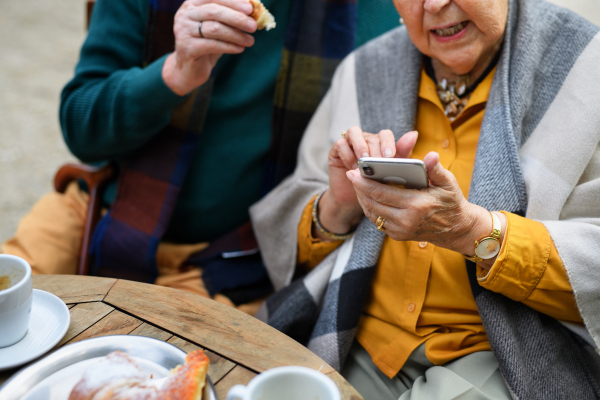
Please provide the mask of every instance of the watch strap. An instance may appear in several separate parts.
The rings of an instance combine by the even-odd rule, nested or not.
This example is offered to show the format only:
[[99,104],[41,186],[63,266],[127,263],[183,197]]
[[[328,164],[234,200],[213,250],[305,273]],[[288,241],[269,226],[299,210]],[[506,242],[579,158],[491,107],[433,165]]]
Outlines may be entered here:
[[501,231],[501,223],[500,219],[495,213],[491,212],[490,213],[492,217],[493,225],[492,232],[490,236],[498,240],[500,239]]
[[492,231],[490,235],[483,237],[476,241],[474,246],[475,252],[475,256],[469,256],[463,255],[466,259],[472,261],[476,263],[485,260],[478,256],[476,251],[479,243],[485,239],[490,238],[494,239],[499,242],[501,233],[501,222],[498,216],[492,212],[490,212],[492,219]]

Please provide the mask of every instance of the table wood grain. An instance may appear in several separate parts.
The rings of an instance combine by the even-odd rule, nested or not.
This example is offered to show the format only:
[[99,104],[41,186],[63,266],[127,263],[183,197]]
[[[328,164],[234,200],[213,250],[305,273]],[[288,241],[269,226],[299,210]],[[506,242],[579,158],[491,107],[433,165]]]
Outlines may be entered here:
[[[229,388],[236,384],[246,384],[259,373],[275,367],[292,365],[308,367],[325,373],[336,383],[344,400],[361,400],[361,396],[343,377],[316,355],[294,340],[258,320],[232,308],[206,298],[175,289],[123,280],[83,276],[57,275],[33,276],[34,288],[44,290],[54,294],[63,300],[69,308],[71,316],[70,326],[65,336],[54,350],[68,344],[95,337],[110,335],[134,335],[150,337],[170,343],[187,352],[200,348],[204,349],[211,362],[208,374],[213,382],[219,398],[223,400]],[[0,384],[10,378],[18,369],[0,372]]]

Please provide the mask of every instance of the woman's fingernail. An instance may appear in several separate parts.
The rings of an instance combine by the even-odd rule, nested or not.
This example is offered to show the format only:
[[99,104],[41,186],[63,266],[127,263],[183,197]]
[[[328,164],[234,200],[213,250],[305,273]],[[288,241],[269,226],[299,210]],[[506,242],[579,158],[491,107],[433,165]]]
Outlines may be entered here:
[[369,157],[369,153],[366,152],[362,154],[362,157]]
[[352,172],[351,171],[347,171],[346,174],[349,180],[352,181],[354,177]]
[[247,14],[250,14],[253,10],[253,6],[248,2],[243,2],[242,6],[242,10]]
[[390,158],[391,156],[392,158],[392,150],[390,148],[386,148],[384,151],[386,157]]

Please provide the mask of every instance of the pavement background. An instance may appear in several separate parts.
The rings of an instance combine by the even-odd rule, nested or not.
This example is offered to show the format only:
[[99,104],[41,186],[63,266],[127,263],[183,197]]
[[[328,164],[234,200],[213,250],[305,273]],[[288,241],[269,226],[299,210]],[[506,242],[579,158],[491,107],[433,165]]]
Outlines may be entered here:
[[[85,0],[1,0],[0,5],[0,243],[5,241],[15,232],[18,222],[42,195],[52,190],[52,180],[59,166],[74,159],[63,142],[58,121],[58,109],[60,92],[65,83],[72,77],[74,67],[77,61],[79,49],[85,37]],[[574,10],[600,26],[600,0],[552,0],[552,2]]]

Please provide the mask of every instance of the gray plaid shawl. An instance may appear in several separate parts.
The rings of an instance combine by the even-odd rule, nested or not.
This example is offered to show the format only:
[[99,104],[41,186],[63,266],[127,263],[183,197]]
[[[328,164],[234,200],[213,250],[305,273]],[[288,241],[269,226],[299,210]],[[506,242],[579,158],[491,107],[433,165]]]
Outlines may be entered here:
[[[600,29],[569,12],[539,0],[511,0],[504,46],[488,101],[480,135],[469,201],[491,210],[506,210],[523,215],[527,212],[528,196],[518,153],[522,145],[533,132],[550,107],[579,56]],[[593,346],[552,318],[499,294],[481,288],[475,279],[475,264],[467,262],[472,290],[491,345],[509,389],[515,399],[552,399],[556,398],[587,399],[600,398],[600,359]],[[348,240],[305,277],[292,283],[269,298],[257,316],[305,345],[339,371],[351,345],[379,255],[384,237],[369,220],[363,219],[352,239]],[[411,131],[414,126],[422,56],[410,41],[405,30],[400,28],[366,45],[355,52],[356,83],[361,124],[364,130],[374,132],[388,128],[397,133]]]

